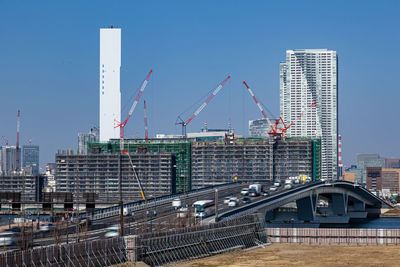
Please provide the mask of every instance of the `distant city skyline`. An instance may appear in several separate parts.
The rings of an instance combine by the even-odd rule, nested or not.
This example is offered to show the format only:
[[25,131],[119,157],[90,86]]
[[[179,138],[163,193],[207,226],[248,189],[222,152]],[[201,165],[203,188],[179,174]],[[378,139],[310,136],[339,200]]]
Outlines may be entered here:
[[[232,76],[229,82],[188,128],[188,132],[199,131],[205,121],[210,128],[226,128],[229,121],[238,134],[248,135],[248,121],[263,118],[241,84],[243,80],[248,81],[257,96],[275,115],[279,115],[279,62],[284,61],[285,50],[326,48],[337,51],[340,58],[339,64],[338,120],[343,142],[343,163],[348,166],[356,161],[356,154],[377,153],[382,157],[395,158],[400,157],[400,143],[396,141],[400,126],[396,124],[400,108],[397,104],[400,94],[396,80],[399,55],[395,53],[400,38],[398,34],[400,3],[396,1],[377,2],[373,1],[335,1],[335,6],[328,2],[301,1],[275,2],[251,1],[241,2],[221,1],[188,2],[184,1],[131,3],[127,1],[111,7],[101,0],[98,4],[77,2],[59,3],[8,2],[0,3],[0,34],[5,37],[0,45],[0,96],[3,101],[0,107],[0,136],[5,136],[11,146],[16,144],[16,112],[21,108],[21,146],[32,139],[32,143],[40,146],[40,164],[42,169],[47,162],[54,162],[57,149],[77,148],[77,133],[89,131],[92,125],[99,125],[98,71],[99,57],[99,29],[114,25],[122,30],[122,60],[121,77],[122,117],[126,117],[132,98],[137,94],[140,84],[149,69],[153,69],[152,79],[142,97],[147,103],[150,138],[158,133],[179,134],[181,129],[175,123],[177,116],[186,110],[189,115],[197,106],[190,107],[228,75]],[[144,137],[143,108],[138,107],[125,129],[126,137]],[[379,125],[371,126],[372,121]]]

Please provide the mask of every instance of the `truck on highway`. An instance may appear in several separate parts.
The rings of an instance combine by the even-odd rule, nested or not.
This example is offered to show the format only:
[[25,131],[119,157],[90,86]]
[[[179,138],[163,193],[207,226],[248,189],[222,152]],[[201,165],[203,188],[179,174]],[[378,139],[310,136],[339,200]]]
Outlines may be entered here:
[[262,187],[261,184],[251,184],[249,187],[249,196],[256,197],[254,196],[259,196],[261,192]]
[[178,209],[182,207],[182,203],[181,199],[177,198],[175,199],[173,199],[172,203],[172,207],[175,207],[173,208]]

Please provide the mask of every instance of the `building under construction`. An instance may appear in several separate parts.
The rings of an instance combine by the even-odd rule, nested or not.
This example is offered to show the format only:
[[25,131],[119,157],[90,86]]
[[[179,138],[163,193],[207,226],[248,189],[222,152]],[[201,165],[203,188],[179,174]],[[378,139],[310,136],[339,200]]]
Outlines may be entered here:
[[[175,156],[176,164],[176,172],[174,182],[176,183],[175,187],[177,192],[184,192],[191,189],[191,139],[178,138],[176,139],[153,139],[149,140],[137,139],[125,139],[123,146],[123,150],[135,154],[143,155],[149,153],[170,153]],[[88,154],[116,154],[120,153],[121,148],[119,139],[104,143],[88,143]]]
[[192,188],[195,189],[207,186],[224,183],[231,182],[235,180],[250,182],[263,182],[277,180],[283,180],[289,177],[294,176],[304,175],[312,177],[317,181],[320,177],[320,141],[309,139],[278,139],[270,137],[271,138],[259,138],[237,139],[230,142],[193,142],[192,149]]
[[17,174],[19,175],[14,175],[4,176],[0,175],[0,189],[1,187],[0,193],[20,193],[20,201],[26,201],[31,202],[35,201],[37,202],[42,200],[42,193],[44,186],[44,181],[45,177],[40,175],[23,175]]
[[176,158],[174,154],[168,153],[162,153],[143,152],[139,153],[122,154],[118,153],[101,153],[84,155],[82,154],[56,154],[56,161],[57,168],[56,175],[56,192],[72,192],[75,200],[83,200],[84,193],[96,193],[98,196],[98,201],[114,202],[122,200],[138,200],[142,198],[139,188],[138,180],[140,180],[147,198],[171,194],[176,192],[175,184],[176,170]]
[[231,182],[235,180],[251,182],[262,182],[285,179],[291,176],[306,175],[316,180],[320,179],[320,140],[307,139],[301,138],[281,139],[276,137],[260,138],[235,138],[231,135],[224,138],[196,138],[154,139],[149,140],[137,139],[125,139],[122,150],[129,153],[132,163],[126,153],[121,153],[120,140],[114,140],[104,143],[88,143],[88,155],[57,154],[56,188],[58,192],[73,192],[76,198],[86,192],[94,192],[98,194],[100,200],[106,201],[129,200],[136,200],[141,198],[137,179],[141,180],[145,193],[149,196],[156,196],[191,190],[213,185]]

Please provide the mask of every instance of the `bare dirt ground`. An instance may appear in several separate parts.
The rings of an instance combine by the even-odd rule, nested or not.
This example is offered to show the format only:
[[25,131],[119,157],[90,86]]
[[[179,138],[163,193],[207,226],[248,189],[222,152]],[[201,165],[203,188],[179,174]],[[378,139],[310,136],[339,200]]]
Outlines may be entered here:
[[345,266],[349,267],[358,266],[362,267],[367,266],[400,266],[400,246],[355,246],[333,245],[309,245],[287,244],[273,244],[264,248],[260,248],[248,251],[241,250],[230,253],[223,254],[188,262],[184,262],[179,264],[173,265],[179,267],[203,267],[226,266],[232,267],[253,266],[304,266],[308,267],[325,266]]

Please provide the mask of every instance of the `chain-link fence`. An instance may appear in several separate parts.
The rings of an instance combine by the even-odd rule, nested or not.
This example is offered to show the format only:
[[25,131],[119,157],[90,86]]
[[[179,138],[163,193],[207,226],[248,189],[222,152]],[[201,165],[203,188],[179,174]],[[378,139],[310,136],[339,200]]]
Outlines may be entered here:
[[50,267],[67,266],[108,266],[113,264],[122,263],[127,260],[126,255],[125,244],[123,238],[112,238],[71,244],[55,245],[28,250],[7,252],[0,254],[0,267],[28,266],[31,267],[42,266]]
[[185,260],[200,258],[237,249],[244,249],[259,246],[267,242],[267,237],[256,216],[251,215],[224,222],[180,229],[176,229],[166,232],[151,233],[138,236],[135,242],[135,260],[144,262],[152,266],[157,266],[169,264]]
[[120,238],[119,237],[67,244],[54,245],[26,250],[4,252],[0,254],[0,267],[23,266],[31,267],[41,266],[45,267],[72,266],[108,266],[129,261],[133,262],[142,261],[152,266],[159,266],[186,260],[200,258],[236,249],[244,249],[259,246],[267,242],[267,237],[256,215],[248,215],[243,217],[212,224],[189,227],[164,231],[151,232],[138,235],[131,235]]

